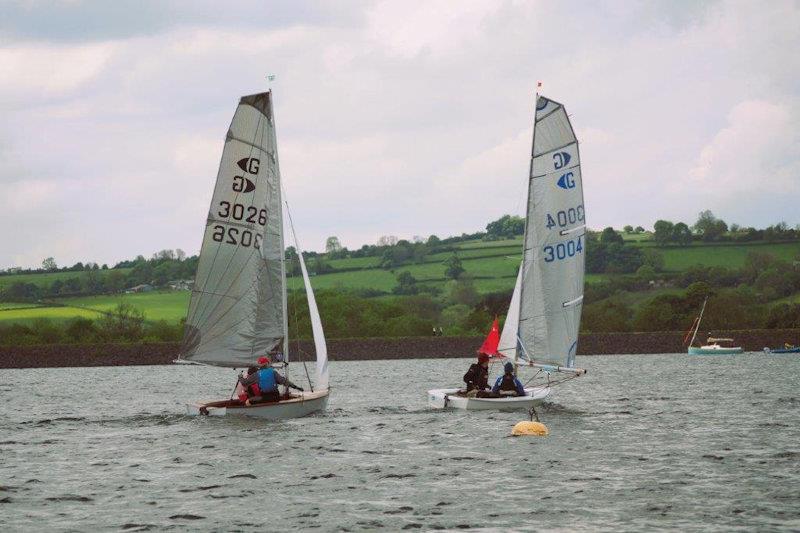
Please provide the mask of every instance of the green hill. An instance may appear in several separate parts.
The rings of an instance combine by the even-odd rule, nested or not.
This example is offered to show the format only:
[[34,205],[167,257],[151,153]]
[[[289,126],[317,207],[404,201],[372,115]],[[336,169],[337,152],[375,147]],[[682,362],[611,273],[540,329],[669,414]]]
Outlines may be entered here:
[[[319,258],[335,271],[311,276],[315,290],[350,290],[375,296],[390,295],[397,286],[399,273],[409,272],[422,290],[433,289],[444,298],[452,281],[447,278],[445,262],[455,254],[479,294],[511,292],[521,257],[522,239],[518,238],[494,241],[474,240],[439,246],[443,251],[422,256],[390,269],[380,267],[382,256],[346,258],[327,260],[324,255]],[[0,303],[0,324],[31,323],[40,318],[61,322],[76,317],[97,318],[111,311],[121,302],[129,303],[143,312],[148,321],[165,320],[174,324],[185,316],[189,297],[189,291],[155,291],[146,293],[57,298],[31,303],[8,302]],[[663,256],[664,272],[661,276],[667,279],[697,265],[738,269],[745,265],[746,257],[753,252],[768,254],[788,262],[800,257],[800,242],[709,243],[695,242],[688,246],[656,247],[649,233],[635,235],[623,235],[627,244],[645,250],[654,250]],[[44,289],[56,280],[64,281],[70,278],[86,278],[90,272],[78,271],[0,276],[0,290],[16,282],[32,283]],[[615,301],[635,310],[656,296],[681,293],[682,289],[670,288],[659,290],[614,290]],[[586,274],[587,284],[598,284],[615,280],[633,279],[633,275],[617,274]],[[303,289],[300,277],[289,277],[287,285],[290,292]],[[93,271],[105,278],[113,273],[128,274],[132,268]],[[800,301],[800,293],[779,298],[775,303],[792,303]],[[316,259],[310,256],[308,263],[313,272]],[[394,302],[403,297],[383,296]]]

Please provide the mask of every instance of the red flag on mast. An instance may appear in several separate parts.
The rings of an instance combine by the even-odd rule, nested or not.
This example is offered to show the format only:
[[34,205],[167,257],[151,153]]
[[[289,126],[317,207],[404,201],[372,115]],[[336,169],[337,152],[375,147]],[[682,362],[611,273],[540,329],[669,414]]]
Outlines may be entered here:
[[493,358],[500,358],[505,357],[498,350],[500,339],[499,323],[497,318],[495,318],[490,331],[483,343],[478,351],[479,354],[486,354]]

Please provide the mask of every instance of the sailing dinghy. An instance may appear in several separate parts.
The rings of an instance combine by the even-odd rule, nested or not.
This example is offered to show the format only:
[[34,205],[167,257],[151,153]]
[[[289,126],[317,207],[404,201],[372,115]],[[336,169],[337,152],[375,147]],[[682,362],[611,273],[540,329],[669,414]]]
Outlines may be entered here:
[[[194,286],[191,297],[179,362],[184,362],[238,369],[256,366],[258,358],[269,354],[272,362],[279,361],[276,370],[288,373],[289,347],[283,217],[280,176],[271,91],[241,98],[228,131],[205,229]],[[279,401],[246,405],[237,399],[231,399],[186,405],[189,415],[239,415],[271,419],[295,418],[325,409],[329,396],[327,350],[319,314],[303,257],[301,252],[299,258],[310,313],[316,353],[316,380],[304,392],[289,394],[288,387]]]
[[[435,408],[458,408],[472,410],[530,408],[547,398],[553,385],[584,374],[585,370],[574,367],[583,298],[585,236],[586,228],[578,141],[563,105],[537,94],[530,170],[528,180],[528,200],[522,260],[497,351],[515,364],[515,368],[528,368],[534,372],[527,383],[540,383],[525,389],[527,395],[500,398],[468,397],[458,389],[436,389],[428,391],[429,406]],[[553,373],[564,377],[551,379]]]

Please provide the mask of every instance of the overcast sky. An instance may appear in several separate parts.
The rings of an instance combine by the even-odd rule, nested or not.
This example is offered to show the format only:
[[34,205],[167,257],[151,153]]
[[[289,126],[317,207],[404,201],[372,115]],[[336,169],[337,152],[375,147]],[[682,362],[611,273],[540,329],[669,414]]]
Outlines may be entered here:
[[281,172],[303,249],[322,249],[327,236],[336,234],[347,247],[376,242],[380,236],[448,235],[482,230],[487,222],[505,213],[522,214],[529,161],[533,94],[540,79],[544,94],[566,105],[581,144],[588,226],[652,225],[657,218],[693,222],[706,207],[728,222],[762,227],[779,221],[800,224],[800,4],[796,1],[740,2],[391,1],[387,2],[30,1],[3,1],[0,6],[0,268],[37,265],[49,255],[61,265],[87,260],[105,264],[170,247],[197,254],[226,132],[239,96],[267,89],[266,74],[278,75],[274,87]]

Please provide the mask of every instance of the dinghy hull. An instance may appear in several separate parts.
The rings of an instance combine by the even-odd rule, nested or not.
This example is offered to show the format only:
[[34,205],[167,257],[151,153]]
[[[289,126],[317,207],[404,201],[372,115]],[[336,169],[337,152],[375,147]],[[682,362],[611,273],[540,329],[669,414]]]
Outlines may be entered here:
[[263,403],[246,406],[235,400],[227,400],[204,403],[199,402],[186,405],[188,415],[193,416],[203,415],[214,416],[228,416],[247,417],[274,420],[297,418],[306,416],[326,409],[329,396],[329,390],[312,392],[305,392],[279,402]]
[[435,409],[445,409],[449,408],[471,410],[528,410],[532,407],[539,404],[550,395],[550,387],[525,388],[527,396],[517,397],[491,398],[481,398],[457,396],[459,389],[436,389],[428,391],[428,406]]
[[783,354],[800,353],[800,347],[784,348],[779,348],[773,349],[765,347],[763,351],[767,354]]

